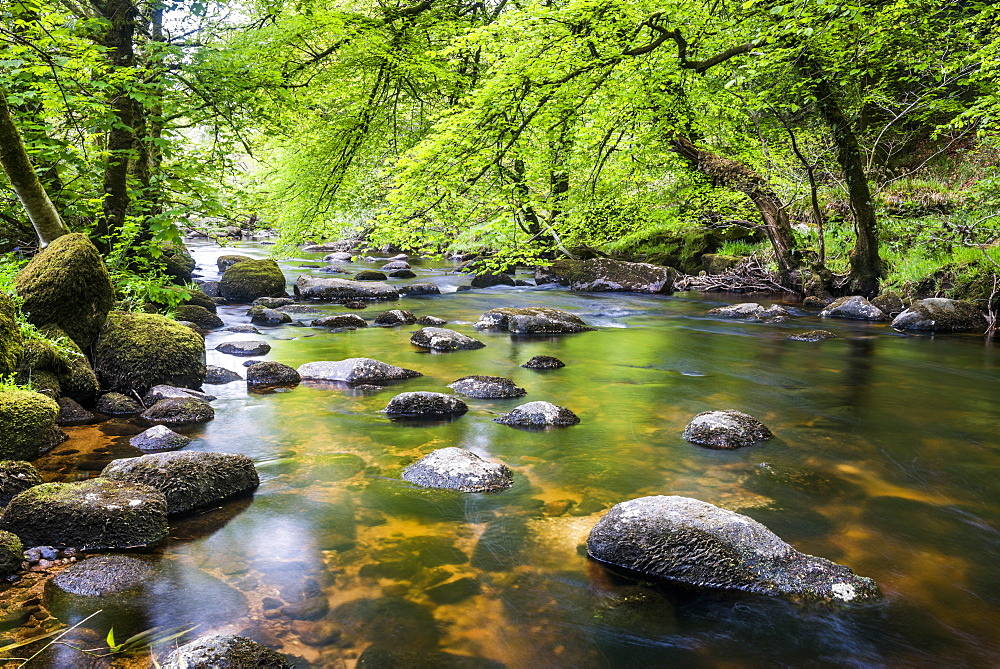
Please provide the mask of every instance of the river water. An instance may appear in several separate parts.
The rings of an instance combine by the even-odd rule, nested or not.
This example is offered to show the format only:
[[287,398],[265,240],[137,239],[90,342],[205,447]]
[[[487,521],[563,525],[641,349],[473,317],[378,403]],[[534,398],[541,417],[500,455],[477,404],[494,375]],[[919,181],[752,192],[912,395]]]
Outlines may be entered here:
[[[241,453],[253,458],[262,480],[254,495],[172,523],[171,539],[157,553],[164,566],[157,593],[141,617],[114,623],[139,629],[160,624],[202,623],[199,632],[243,633],[319,667],[353,666],[366,651],[364,666],[415,666],[417,656],[428,666],[591,667],[685,666],[689,667],[998,665],[1000,654],[1000,370],[996,346],[972,336],[903,336],[882,324],[826,319],[800,309],[784,324],[733,322],[706,316],[707,309],[746,298],[705,295],[579,294],[548,286],[453,292],[466,278],[447,273],[451,265],[430,263],[414,266],[420,281],[438,282],[445,294],[368,307],[364,317],[392,307],[440,317],[487,344],[480,350],[431,355],[408,344],[414,326],[334,332],[305,325],[322,314],[349,311],[338,305],[316,305],[316,313],[293,313],[294,324],[262,329],[262,336],[214,332],[207,336],[208,362],[244,373],[243,360],[212,350],[224,339],[267,339],[273,350],[263,358],[291,364],[365,356],[421,371],[425,376],[376,392],[304,385],[289,391],[249,395],[243,382],[204,388],[217,396],[215,421],[182,430],[195,439],[189,449]],[[617,502],[653,493],[689,496],[748,514],[803,552],[833,559],[880,583],[885,602],[864,606],[807,606],[778,599],[627,580],[587,558],[581,544],[604,511]],[[401,469],[434,449],[457,445],[508,465],[516,472],[513,488],[492,496],[417,489],[399,480]],[[380,412],[397,391],[447,391],[446,384],[469,374],[506,376],[529,392],[520,400],[468,400],[470,413],[448,423],[391,422]],[[50,481],[95,476],[111,458],[137,456],[126,439],[145,428],[123,421],[69,429],[72,439],[38,464]],[[475,331],[472,325],[485,310],[502,306],[540,306],[571,310],[599,330],[575,335],[529,338]],[[732,408],[757,416],[776,434],[770,441],[735,451],[705,450],[680,438],[685,424],[700,411]],[[546,400],[572,409],[582,420],[575,426],[536,433],[492,423],[494,416],[528,400]],[[246,243],[223,249],[206,243],[192,247],[203,279],[217,278],[214,259],[230,252],[266,257],[267,247]],[[518,366],[539,353],[560,357],[567,367],[543,372]],[[786,335],[821,327],[842,337],[818,343],[787,341]],[[324,254],[306,254],[281,263],[291,286],[294,278]],[[228,325],[249,322],[245,306],[223,306],[218,312]],[[90,622],[101,634],[113,621]],[[354,263],[348,268],[378,268],[378,263]],[[70,623],[86,612],[64,613]]]

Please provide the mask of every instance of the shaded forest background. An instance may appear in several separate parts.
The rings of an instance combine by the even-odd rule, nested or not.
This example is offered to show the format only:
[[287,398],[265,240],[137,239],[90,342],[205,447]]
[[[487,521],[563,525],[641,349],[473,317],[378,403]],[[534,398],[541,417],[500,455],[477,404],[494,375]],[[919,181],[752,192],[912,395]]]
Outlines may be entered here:
[[[8,275],[53,234],[85,231],[101,249],[120,289],[170,303],[169,248],[192,230],[276,230],[285,249],[307,240],[357,238],[410,251],[488,254],[498,265],[605,254],[675,266],[690,274],[728,270],[750,256],[767,267],[783,285],[807,295],[903,293],[997,301],[995,278],[1000,272],[1000,146],[997,134],[1000,9],[990,2],[866,1],[655,1],[476,2],[160,2],[117,0],[1,0],[0,5],[0,129],[6,178],[0,175],[0,248]],[[52,206],[32,217],[34,199],[25,195],[34,177]],[[29,163],[11,157],[16,142]]]

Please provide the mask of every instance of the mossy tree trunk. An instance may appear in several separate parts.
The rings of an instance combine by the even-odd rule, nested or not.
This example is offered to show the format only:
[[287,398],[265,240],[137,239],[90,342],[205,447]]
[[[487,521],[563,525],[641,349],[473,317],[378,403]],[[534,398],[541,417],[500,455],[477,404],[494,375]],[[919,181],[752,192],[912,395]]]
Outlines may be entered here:
[[26,152],[22,139],[13,121],[7,102],[6,89],[0,88],[0,162],[30,220],[42,247],[59,237],[70,232],[60,216],[39,179]]
[[680,135],[673,135],[667,146],[697,171],[708,177],[713,184],[744,193],[753,201],[764,221],[766,233],[775,253],[781,274],[786,278],[797,265],[795,258],[795,243],[785,207],[766,179],[741,162],[719,156],[697,146],[689,139]]

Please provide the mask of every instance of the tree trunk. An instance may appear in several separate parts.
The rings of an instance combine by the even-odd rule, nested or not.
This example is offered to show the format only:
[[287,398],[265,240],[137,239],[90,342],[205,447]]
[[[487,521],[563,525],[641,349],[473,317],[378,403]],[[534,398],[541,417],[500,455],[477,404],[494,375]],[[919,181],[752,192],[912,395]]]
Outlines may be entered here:
[[795,257],[795,242],[785,209],[778,197],[765,179],[743,163],[717,155],[697,147],[691,140],[675,134],[668,143],[668,148],[688,162],[692,168],[708,177],[714,184],[744,193],[753,201],[764,221],[766,233],[775,253],[782,276],[787,279],[790,272],[798,266]]
[[817,98],[818,109],[831,130],[831,134],[836,148],[837,160],[845,179],[851,211],[853,215],[856,238],[855,244],[849,255],[851,269],[849,286],[852,292],[867,296],[877,295],[879,288],[879,279],[883,276],[885,265],[878,252],[878,233],[877,220],[857,138],[850,123],[843,113],[828,82],[814,63],[809,63],[808,67],[813,78],[813,90]]
[[[134,145],[135,102],[123,86],[115,91],[110,102],[115,117],[107,138],[107,154],[103,183],[104,194],[103,205],[104,214],[97,227],[98,245],[107,253],[118,239],[125,221],[129,205],[128,182],[129,162],[133,155]],[[116,71],[134,66],[134,53],[135,9],[129,0],[107,0],[103,7],[105,17],[111,23],[105,38],[105,46],[110,50],[112,67]]]
[[19,200],[27,213],[38,238],[41,248],[57,238],[70,232],[62,220],[35,172],[16,127],[13,122],[7,102],[6,90],[0,88],[0,162]]

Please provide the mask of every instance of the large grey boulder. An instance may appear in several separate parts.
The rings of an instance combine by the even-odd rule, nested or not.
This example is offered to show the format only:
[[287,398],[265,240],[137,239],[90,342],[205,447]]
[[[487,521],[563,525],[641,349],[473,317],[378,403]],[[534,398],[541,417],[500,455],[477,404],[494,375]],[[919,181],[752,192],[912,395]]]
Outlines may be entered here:
[[733,410],[723,410],[698,413],[685,428],[682,438],[693,443],[716,448],[733,449],[750,445],[757,442],[769,439],[773,436],[769,429],[756,419],[744,413]]
[[373,325],[387,327],[411,324],[416,323],[416,317],[412,312],[407,310],[396,309],[382,312],[376,315],[373,321]]
[[363,328],[368,326],[367,321],[359,315],[351,313],[345,314],[337,314],[323,317],[312,321],[310,325],[318,327],[326,327],[340,329],[350,329]]
[[410,342],[416,346],[427,349],[439,351],[472,350],[485,347],[484,343],[466,335],[450,329],[434,327],[425,327],[411,335]]
[[250,309],[251,323],[262,325],[278,325],[292,322],[292,318],[289,314],[282,311],[264,306],[255,306]]
[[334,300],[396,300],[399,296],[397,289],[384,283],[368,281],[363,282],[336,278],[302,276],[298,277],[294,285],[294,294],[301,299]]
[[800,599],[841,602],[877,600],[882,596],[874,580],[858,576],[848,567],[798,552],[763,525],[746,516],[695,499],[678,496],[648,496],[616,504],[595,526],[586,541],[589,555],[602,562],[650,576],[705,587],[727,588],[768,595],[784,595]]
[[503,377],[474,375],[460,378],[447,386],[460,394],[470,397],[484,399],[497,399],[522,397],[527,394],[525,389],[518,387],[509,379]]
[[232,355],[243,357],[249,357],[267,354],[271,349],[270,345],[267,342],[258,340],[246,340],[242,341],[230,341],[221,343],[216,346],[216,350],[222,353]]
[[329,254],[322,259],[326,262],[351,262],[353,259],[353,254],[346,252],[337,252]]
[[187,388],[183,388],[161,384],[153,387],[143,396],[142,401],[146,406],[150,406],[164,399],[181,398],[193,397],[202,401],[207,402],[217,399],[215,396],[202,392]]
[[246,255],[230,254],[226,255],[222,255],[217,258],[216,264],[220,273],[225,272],[230,267],[240,262],[251,260],[254,259]]
[[890,319],[885,313],[862,296],[850,296],[836,299],[820,313],[820,317],[833,317],[863,320],[881,321]]
[[341,382],[349,384],[378,383],[408,379],[423,376],[420,372],[392,365],[369,358],[350,358],[345,360],[335,361],[321,361],[306,363],[300,366],[297,371],[304,380]]
[[406,269],[411,269],[410,264],[404,260],[394,260],[387,263],[380,268],[381,271],[388,271]]
[[586,325],[584,321],[574,314],[562,310],[547,308],[512,308],[507,307],[489,310],[483,314],[475,325],[476,329],[484,329],[508,331],[514,334],[552,334],[591,331],[595,329]]
[[232,635],[212,635],[203,637],[179,647],[168,655],[162,665],[162,669],[291,669],[292,665],[280,654],[276,651],[244,637]]
[[550,266],[536,270],[535,278],[536,284],[555,283],[568,286],[574,291],[591,292],[631,292],[669,294],[673,292],[673,284],[681,275],[676,269],[647,263],[634,263],[602,258],[596,258],[584,261],[574,260],[563,260],[554,262]]
[[581,421],[577,415],[567,408],[544,401],[535,401],[526,403],[515,408],[509,413],[500,415],[494,422],[517,427],[534,427],[565,426],[577,424]]
[[254,387],[271,386],[295,386],[301,382],[301,375],[293,368],[285,364],[273,361],[264,361],[247,368],[247,375],[246,379],[248,386]]
[[708,314],[732,319],[759,320],[765,321],[782,320],[788,316],[789,312],[785,309],[777,305],[773,305],[770,307],[765,307],[757,303],[740,303],[733,305],[729,305],[712,309],[707,312]]
[[255,489],[259,484],[259,478],[252,461],[246,456],[241,454],[187,451],[178,451],[144,455],[140,457],[114,460],[105,467],[100,476],[107,479],[150,486],[163,493],[166,499],[166,512],[171,515],[188,512]]
[[205,384],[212,385],[221,385],[243,380],[242,376],[235,372],[226,368],[214,365],[206,365],[206,373]]
[[201,423],[207,422],[214,419],[214,410],[208,403],[192,397],[187,398],[172,398],[161,400],[142,413],[141,417],[153,423],[172,425],[179,425]]
[[414,296],[437,295],[441,294],[440,288],[435,284],[426,282],[424,283],[417,283],[401,286],[399,289],[400,294],[410,296]]
[[514,278],[507,274],[502,272],[495,272],[484,271],[475,274],[471,281],[471,287],[478,289],[491,287],[499,285],[514,286],[515,282]]
[[259,297],[276,296],[285,293],[286,278],[275,261],[267,259],[252,259],[239,262],[229,267],[223,272],[220,282],[220,293],[227,301],[235,303],[244,303],[251,302]]
[[387,414],[394,417],[411,417],[418,418],[425,417],[462,415],[468,411],[467,405],[460,399],[451,395],[431,392],[407,392],[394,396],[383,411]]
[[981,309],[971,302],[939,298],[928,298],[915,303],[898,315],[892,322],[892,327],[899,330],[912,331],[948,332],[955,331],[977,331],[985,328],[986,321]]
[[76,483],[48,483],[32,487],[11,500],[0,519],[0,528],[15,533],[28,546],[74,547],[85,550],[99,550],[147,547],[157,543],[168,535],[166,500],[163,493],[147,485],[96,478]]
[[402,479],[423,487],[452,489],[464,492],[493,492],[505,489],[513,484],[513,474],[505,464],[488,462],[470,451],[456,447],[448,447],[434,451],[408,467],[402,472]]
[[182,448],[191,442],[191,438],[177,433],[163,425],[157,425],[129,439],[131,445],[139,450],[147,453],[151,452],[170,451]]

